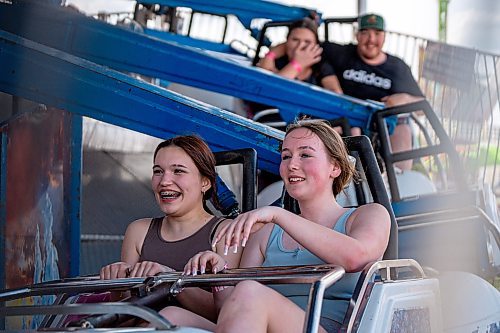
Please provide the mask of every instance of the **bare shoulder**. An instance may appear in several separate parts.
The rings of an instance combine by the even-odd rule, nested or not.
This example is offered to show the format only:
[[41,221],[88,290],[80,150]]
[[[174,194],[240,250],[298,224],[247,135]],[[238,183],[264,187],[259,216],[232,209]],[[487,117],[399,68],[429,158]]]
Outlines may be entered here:
[[126,231],[126,234],[132,233],[134,234],[145,235],[147,231],[148,230],[152,220],[152,218],[142,218],[134,221],[129,224]]
[[215,232],[218,232],[233,222],[233,219],[229,219],[225,218],[220,222],[215,224]]
[[375,225],[379,226],[384,225],[390,225],[390,217],[388,212],[386,208],[380,204],[376,203],[370,203],[358,207],[351,215],[348,220],[347,226],[348,230],[354,227]]
[[376,214],[387,215],[388,218],[390,216],[389,215],[386,208],[382,205],[378,203],[370,203],[358,207],[355,212],[358,214]]

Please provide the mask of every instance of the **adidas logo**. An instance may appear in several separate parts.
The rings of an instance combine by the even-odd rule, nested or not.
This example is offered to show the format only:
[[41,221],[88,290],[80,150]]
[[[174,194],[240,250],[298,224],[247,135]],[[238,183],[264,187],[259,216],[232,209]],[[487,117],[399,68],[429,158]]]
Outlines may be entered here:
[[367,74],[367,72],[363,70],[356,71],[355,69],[350,69],[343,72],[343,78],[347,80],[351,80],[352,81],[385,89],[390,89],[393,82],[389,79],[380,77],[375,75],[375,73]]

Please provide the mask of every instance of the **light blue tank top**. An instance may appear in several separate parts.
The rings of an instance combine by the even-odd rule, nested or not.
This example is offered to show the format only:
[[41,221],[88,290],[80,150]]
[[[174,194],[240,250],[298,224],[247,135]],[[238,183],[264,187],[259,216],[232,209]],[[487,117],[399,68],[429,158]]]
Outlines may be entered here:
[[[275,224],[269,238],[265,254],[265,260],[262,265],[266,267],[275,266],[308,265],[325,264],[325,262],[306,249],[301,249],[289,250],[285,249],[282,242],[283,236],[283,229]],[[322,310],[322,316],[336,321],[342,323],[348,307],[349,301],[359,278],[360,272],[355,273],[346,273],[343,278],[325,291]],[[272,288],[292,301],[304,310],[306,310],[310,287],[310,284],[291,284],[287,285],[268,285]],[[345,234],[345,225],[348,218],[356,208],[351,208],[342,215],[338,220],[333,229],[338,232]]]

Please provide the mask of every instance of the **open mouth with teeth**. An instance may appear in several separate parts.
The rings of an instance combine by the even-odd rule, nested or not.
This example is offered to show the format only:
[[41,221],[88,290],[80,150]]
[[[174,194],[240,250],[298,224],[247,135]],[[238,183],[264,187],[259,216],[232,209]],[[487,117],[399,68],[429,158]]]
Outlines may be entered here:
[[179,192],[173,191],[163,191],[159,193],[162,200],[172,200],[177,198],[181,195]]
[[290,177],[289,179],[289,183],[296,183],[301,182],[305,180],[305,178],[299,177]]

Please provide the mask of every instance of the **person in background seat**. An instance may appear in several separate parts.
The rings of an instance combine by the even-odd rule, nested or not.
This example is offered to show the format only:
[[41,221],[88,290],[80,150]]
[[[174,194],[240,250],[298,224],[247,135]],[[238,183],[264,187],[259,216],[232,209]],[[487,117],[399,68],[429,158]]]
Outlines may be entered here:
[[[342,93],[361,99],[384,102],[386,107],[391,107],[406,104],[420,100],[424,97],[408,66],[400,58],[390,55],[382,50],[385,40],[385,23],[382,16],[375,14],[366,14],[359,17],[358,22],[358,30],[356,34],[357,44],[340,45],[335,43],[327,42],[323,43],[323,60],[330,64],[327,68],[334,71],[323,71],[322,75],[334,75],[338,78]],[[392,152],[398,152],[412,149],[412,137],[408,116],[398,117],[398,122],[390,138]],[[412,160],[395,163],[402,170],[412,169]]]
[[[340,93],[341,91],[339,83],[335,75],[321,75],[322,68],[321,59],[322,49],[319,44],[318,34],[317,31],[318,27],[316,23],[313,19],[307,17],[294,22],[289,27],[289,29],[286,42],[270,48],[269,52],[257,63],[257,67],[263,68],[283,77],[304,82],[323,87],[332,91]],[[258,103],[247,101],[248,111],[250,119],[259,111],[272,108],[272,106],[268,106]],[[275,121],[283,121],[277,113],[274,119],[269,119]]]
[[260,60],[257,66],[266,69],[284,77],[298,80],[320,86],[335,92],[341,92],[340,86],[335,76],[329,76],[321,75],[321,59],[322,49],[319,44],[316,22],[309,18],[305,18],[295,22],[289,27],[289,31],[286,42],[271,48],[264,58]]

